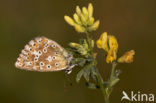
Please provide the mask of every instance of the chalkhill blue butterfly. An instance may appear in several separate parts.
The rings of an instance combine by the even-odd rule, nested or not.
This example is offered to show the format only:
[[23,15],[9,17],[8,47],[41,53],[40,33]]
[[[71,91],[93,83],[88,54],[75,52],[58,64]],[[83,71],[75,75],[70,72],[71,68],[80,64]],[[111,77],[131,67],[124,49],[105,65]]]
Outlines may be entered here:
[[47,72],[51,72],[56,71],[65,70],[68,74],[71,73],[71,69],[76,65],[71,64],[71,60],[73,59],[73,56],[70,54],[62,47],[57,43],[56,42],[45,37],[38,37],[33,40],[30,41],[21,52],[15,64],[16,67],[20,69],[32,71]]

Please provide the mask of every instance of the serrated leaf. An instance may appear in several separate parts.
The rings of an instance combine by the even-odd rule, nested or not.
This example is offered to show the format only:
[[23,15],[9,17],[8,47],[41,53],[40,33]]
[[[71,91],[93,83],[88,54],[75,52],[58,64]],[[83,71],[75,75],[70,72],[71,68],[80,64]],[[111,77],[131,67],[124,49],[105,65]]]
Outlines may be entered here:
[[76,78],[76,82],[79,82],[84,73],[84,72],[83,68],[82,70],[80,70],[77,74]]

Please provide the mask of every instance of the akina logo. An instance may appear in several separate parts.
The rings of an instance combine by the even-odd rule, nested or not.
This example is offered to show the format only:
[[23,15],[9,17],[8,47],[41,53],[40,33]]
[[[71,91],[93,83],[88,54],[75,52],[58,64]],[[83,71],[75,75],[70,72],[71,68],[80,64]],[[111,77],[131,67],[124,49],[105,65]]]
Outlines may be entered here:
[[121,101],[127,101],[125,100],[130,101],[139,101],[139,103],[142,102],[154,102],[155,98],[154,94],[150,93],[152,94],[148,94],[142,93],[139,91],[137,92],[131,91],[130,94],[128,94],[124,91],[123,90],[122,95],[123,95],[121,99]]

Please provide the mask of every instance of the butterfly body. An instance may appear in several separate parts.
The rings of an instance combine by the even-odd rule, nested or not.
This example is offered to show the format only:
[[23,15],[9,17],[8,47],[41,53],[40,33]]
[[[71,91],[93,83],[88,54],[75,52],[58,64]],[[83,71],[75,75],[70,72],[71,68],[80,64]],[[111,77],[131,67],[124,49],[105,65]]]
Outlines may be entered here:
[[56,42],[45,37],[38,37],[33,40],[30,41],[21,52],[21,53],[17,59],[15,65],[17,68],[31,71],[48,72],[64,70],[70,68],[71,68],[70,63],[70,62],[72,59],[72,55],[68,54],[66,50],[57,43]]

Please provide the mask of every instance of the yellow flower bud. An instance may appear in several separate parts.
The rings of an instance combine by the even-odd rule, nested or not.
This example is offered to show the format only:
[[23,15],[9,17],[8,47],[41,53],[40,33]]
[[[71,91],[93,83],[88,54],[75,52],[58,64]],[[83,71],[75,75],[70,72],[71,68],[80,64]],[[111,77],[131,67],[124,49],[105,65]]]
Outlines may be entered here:
[[88,19],[88,11],[86,7],[84,7],[83,6],[82,11],[85,16],[87,16]]
[[94,21],[94,18],[92,17],[90,17],[88,23],[88,25],[93,25]]
[[91,40],[91,46],[93,49],[94,45],[94,40]]
[[99,28],[100,21],[98,19],[89,29],[91,30],[89,31],[93,31],[97,30],[98,26]]
[[73,17],[76,23],[81,25],[82,24],[80,19],[78,15],[75,13],[74,13]]
[[116,51],[114,49],[110,49],[108,52],[106,59],[107,64],[108,63],[112,63],[115,59],[116,61],[117,56],[116,55]]
[[65,15],[64,18],[67,23],[72,26],[76,25],[75,24],[74,20],[68,16]]
[[76,31],[81,33],[84,32],[85,32],[85,28],[83,26],[76,24],[75,25],[75,29]]
[[119,64],[120,63],[129,63],[133,62],[133,58],[135,58],[133,56],[135,55],[135,51],[133,50],[131,50],[127,52],[122,56],[118,59]]
[[92,3],[89,3],[88,8],[88,13],[89,17],[92,17],[93,15],[93,8]]
[[101,48],[108,52],[109,49],[107,41],[108,41],[107,38],[108,40],[107,36],[107,32],[105,32],[100,36],[99,41],[98,39],[96,43],[98,48]]
[[81,14],[81,10],[78,5],[77,7],[76,5],[76,12],[78,15],[79,17]]
[[102,48],[102,41],[101,40],[97,40],[97,42],[96,43],[98,48]]
[[102,47],[107,53],[109,49],[108,45],[108,41],[107,32],[105,32],[103,33],[101,39],[102,37]]
[[115,37],[111,35],[109,37],[108,35],[109,47],[110,49],[114,49],[116,52],[118,49],[118,43]]
[[87,25],[86,20],[87,20],[84,14],[81,13],[80,17],[81,17],[82,24]]
[[69,46],[73,48],[81,48],[82,46],[80,44],[76,43],[70,43]]
[[88,44],[86,40],[84,40],[83,47],[83,48],[87,50],[88,48]]

